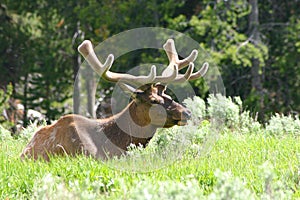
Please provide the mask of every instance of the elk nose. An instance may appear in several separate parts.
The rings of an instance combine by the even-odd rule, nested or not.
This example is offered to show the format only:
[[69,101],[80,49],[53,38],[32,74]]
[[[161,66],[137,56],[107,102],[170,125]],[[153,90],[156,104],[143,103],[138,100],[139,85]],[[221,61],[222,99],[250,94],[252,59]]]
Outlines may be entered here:
[[187,110],[185,110],[185,112],[184,110],[182,114],[185,119],[190,119],[191,117],[191,111]]

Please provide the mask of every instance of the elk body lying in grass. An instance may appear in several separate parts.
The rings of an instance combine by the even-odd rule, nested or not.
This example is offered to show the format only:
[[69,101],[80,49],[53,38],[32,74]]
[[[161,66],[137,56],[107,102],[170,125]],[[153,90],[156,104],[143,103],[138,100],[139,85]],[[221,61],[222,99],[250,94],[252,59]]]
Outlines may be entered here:
[[[49,161],[49,155],[61,155],[66,154],[71,155],[82,154],[89,155],[95,158],[103,159],[124,154],[130,144],[141,145],[146,146],[154,135],[157,129],[161,127],[168,128],[177,125],[182,126],[186,124],[191,115],[190,111],[180,104],[172,100],[172,98],[164,93],[165,92],[167,83],[180,82],[199,78],[205,74],[208,68],[208,64],[206,62],[199,71],[193,73],[194,66],[193,62],[196,58],[198,53],[195,49],[186,59],[179,60],[173,40],[169,39],[165,44],[164,47],[170,63],[160,77],[156,75],[156,67],[152,66],[151,70],[148,76],[135,76],[128,74],[117,73],[109,71],[114,59],[110,54],[104,64],[101,64],[94,51],[90,41],[84,41],[78,48],[79,51],[95,71],[106,80],[117,83],[123,91],[131,95],[132,101],[121,112],[106,119],[89,119],[79,115],[72,114],[61,117],[58,121],[51,125],[46,126],[37,131],[22,153],[21,158],[29,157],[36,159],[40,157]],[[179,74],[178,70],[188,66],[185,74]]]

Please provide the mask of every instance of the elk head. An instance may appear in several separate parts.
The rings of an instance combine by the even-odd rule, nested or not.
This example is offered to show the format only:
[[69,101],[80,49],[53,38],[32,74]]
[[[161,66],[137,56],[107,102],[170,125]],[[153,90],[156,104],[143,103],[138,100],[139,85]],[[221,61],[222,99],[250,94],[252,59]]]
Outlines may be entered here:
[[[191,116],[191,112],[182,105],[174,101],[169,95],[165,94],[168,83],[181,83],[189,80],[193,80],[205,75],[208,68],[208,63],[204,63],[201,69],[193,74],[194,66],[193,62],[197,57],[198,53],[197,50],[193,50],[189,56],[184,59],[180,60],[177,53],[173,39],[169,39],[164,45],[163,47],[169,59],[169,64],[163,72],[161,76],[156,76],[156,66],[153,65],[148,76],[135,76],[128,74],[123,74],[109,71],[112,65],[114,58],[112,54],[110,54],[104,64],[101,64],[96,55],[93,49],[91,42],[86,40],[78,48],[79,52],[83,55],[95,72],[108,81],[117,83],[123,91],[129,94],[133,100],[135,107],[136,108],[129,111],[132,119],[137,125],[142,126],[152,125],[158,127],[168,128],[177,125],[181,126],[186,125],[187,121]],[[188,66],[188,68],[184,74],[180,74],[179,70]]]
[[159,83],[154,84],[147,84],[137,89],[132,88],[127,85],[123,85],[123,90],[130,94],[136,108],[130,110],[130,116],[135,123],[140,126],[146,126],[151,125],[157,127],[163,127],[168,128],[174,125],[185,125],[190,118],[191,114],[190,111],[183,106],[173,100],[169,95],[165,94],[166,86]]

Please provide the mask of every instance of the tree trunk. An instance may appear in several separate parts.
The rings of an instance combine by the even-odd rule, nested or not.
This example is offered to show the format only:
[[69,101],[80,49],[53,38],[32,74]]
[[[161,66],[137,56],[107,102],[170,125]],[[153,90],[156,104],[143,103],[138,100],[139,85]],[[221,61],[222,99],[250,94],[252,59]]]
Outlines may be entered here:
[[85,85],[87,93],[87,111],[89,116],[87,117],[96,118],[96,113],[94,107],[95,107],[95,103],[96,85],[96,79],[95,81],[93,70],[88,66],[84,71],[85,81]]
[[72,43],[73,48],[74,52],[73,59],[74,62],[73,67],[73,78],[74,82],[73,99],[73,113],[76,114],[80,114],[80,80],[80,75],[79,70],[82,63],[81,55],[78,53],[77,49],[77,45],[76,40],[78,37],[82,39],[84,38],[84,31],[83,33],[80,29],[80,24],[79,20],[76,24],[76,28],[74,32],[75,32],[73,36]]
[[[263,90],[262,75],[261,73],[262,71],[260,67],[260,62],[258,59],[254,58],[253,57],[252,62],[251,74],[252,80],[251,79],[252,89],[257,97],[259,102],[260,116],[263,116],[264,102],[264,95]],[[257,0],[249,0],[249,4],[250,4],[252,8],[251,12],[249,16],[249,25],[248,29],[250,34],[250,38],[254,45],[256,46],[261,42],[260,38],[259,25],[259,15],[258,4]]]
[[[27,114],[28,104],[27,100],[28,102],[28,84],[29,86],[28,81],[28,73],[26,73],[25,76],[23,92],[24,95],[24,99],[22,103],[23,103],[24,108],[23,117],[22,115],[23,119],[23,125],[21,126],[26,127],[27,127],[28,123]],[[17,124],[16,122],[15,124]]]
[[73,113],[75,114],[79,114],[80,112],[80,81],[80,77],[76,77],[81,75],[78,72],[79,69],[81,64],[81,56],[79,54],[75,54],[74,57],[74,61],[73,74],[74,82],[73,99]]

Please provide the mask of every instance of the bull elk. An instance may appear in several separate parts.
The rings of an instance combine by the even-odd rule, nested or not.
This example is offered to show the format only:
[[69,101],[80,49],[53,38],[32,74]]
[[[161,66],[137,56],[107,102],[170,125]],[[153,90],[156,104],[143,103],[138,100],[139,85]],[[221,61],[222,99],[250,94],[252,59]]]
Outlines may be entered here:
[[[201,69],[193,74],[194,66],[193,61],[197,58],[198,52],[194,49],[189,56],[184,59],[180,60],[176,51],[174,41],[170,38],[163,46],[169,60],[169,64],[160,76],[156,76],[156,67],[152,66],[150,72],[147,76],[137,76],[109,71],[112,65],[114,58],[111,53],[103,64],[99,61],[93,49],[91,42],[86,40],[78,48],[78,50],[97,74],[106,80],[117,83],[123,91],[131,95],[132,101],[119,113],[104,119],[89,119],[79,115],[72,114],[61,117],[58,121],[51,125],[46,126],[38,130],[21,154],[21,158],[29,157],[36,159],[40,157],[48,161],[50,155],[61,155],[65,154],[73,156],[79,154],[91,156],[97,159],[105,159],[116,156],[120,156],[126,152],[130,144],[141,145],[145,147],[154,135],[157,129],[161,127],[168,128],[175,125],[182,126],[186,125],[191,116],[191,112],[187,108],[176,102],[169,96],[165,92],[167,83],[179,83],[184,81],[196,79],[204,75],[208,68],[208,63],[204,63]],[[177,71],[188,66],[185,74],[181,74]]]

